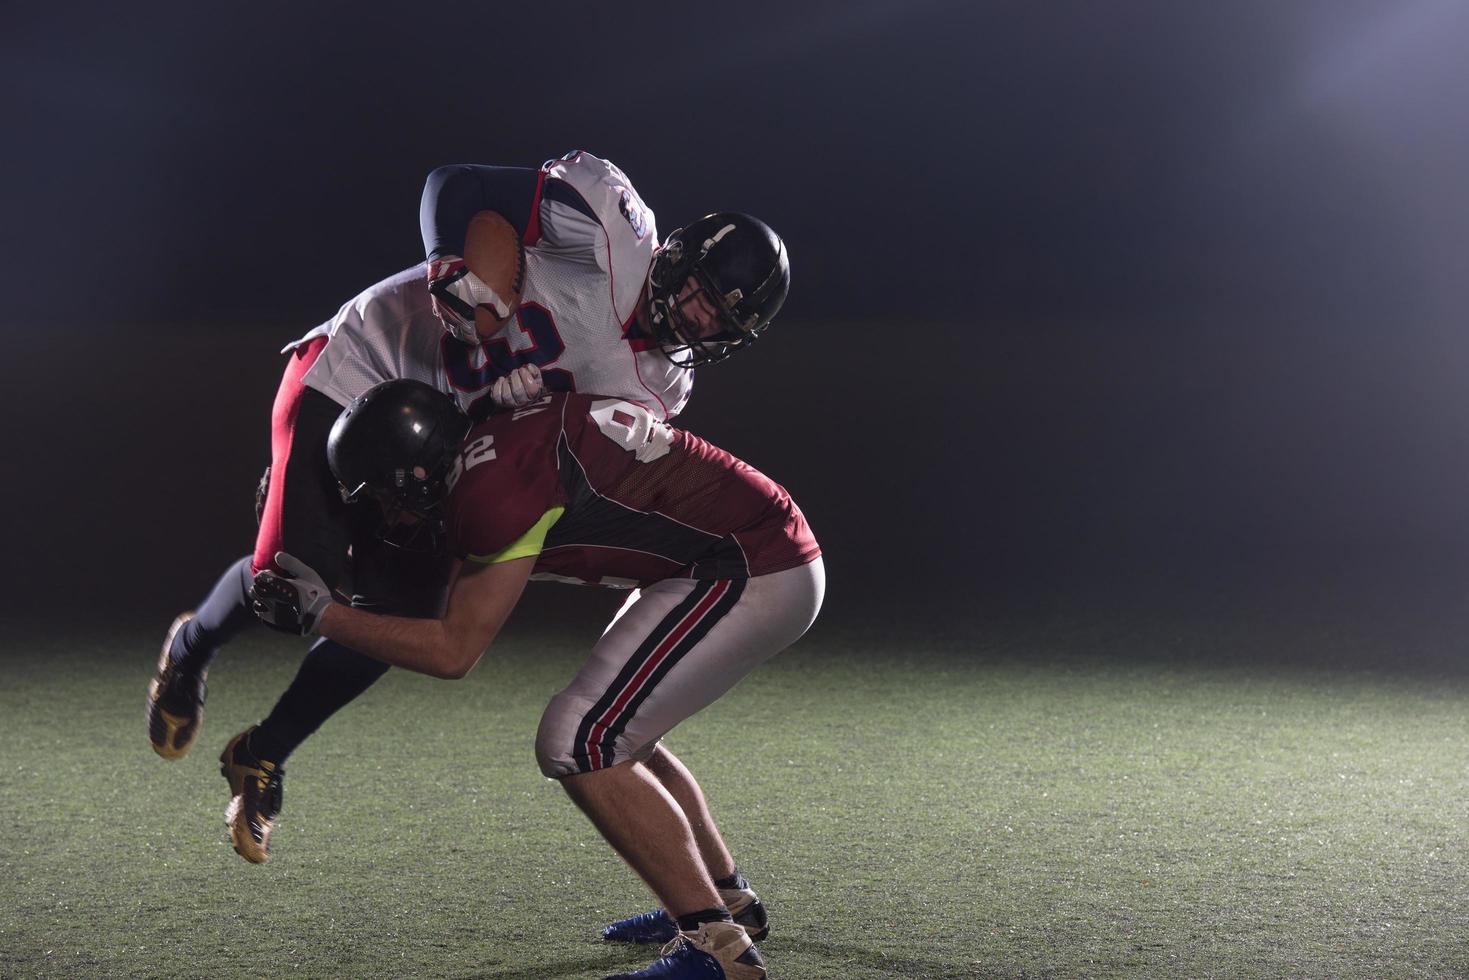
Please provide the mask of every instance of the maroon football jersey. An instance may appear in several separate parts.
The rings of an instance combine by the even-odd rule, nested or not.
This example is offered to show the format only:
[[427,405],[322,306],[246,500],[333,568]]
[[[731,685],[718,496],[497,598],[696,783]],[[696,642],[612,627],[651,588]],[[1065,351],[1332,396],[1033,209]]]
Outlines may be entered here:
[[497,414],[470,431],[449,479],[448,530],[455,553],[470,560],[493,561],[539,552],[535,576],[626,587],[676,577],[703,579],[747,578],[782,571],[814,560],[821,552],[801,512],[784,489],[747,464],[703,440],[654,419],[645,409],[626,401],[557,392],[524,409]]

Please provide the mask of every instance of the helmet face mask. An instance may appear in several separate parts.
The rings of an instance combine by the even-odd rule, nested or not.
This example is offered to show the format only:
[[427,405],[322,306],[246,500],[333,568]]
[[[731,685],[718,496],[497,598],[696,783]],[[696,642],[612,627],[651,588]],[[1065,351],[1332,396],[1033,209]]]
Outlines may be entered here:
[[[684,292],[681,286],[672,299],[660,302],[661,321],[665,326],[660,348],[673,363],[683,367],[690,367],[717,362],[728,357],[745,344],[752,343],[764,325],[744,327],[731,308],[740,291],[733,290],[734,299],[719,296],[717,288],[696,270],[690,275],[698,284],[696,289]],[[702,296],[715,311],[719,328],[712,332],[705,333],[695,318],[689,315],[687,307],[697,303]]]
[[437,555],[445,553],[447,544],[446,522],[440,505],[425,509],[410,509],[394,503],[383,504],[379,502],[381,518],[374,533],[378,539],[390,546],[406,551]]
[[[721,211],[672,232],[649,271],[647,312],[650,328],[664,354],[677,366],[688,368],[720,361],[753,342],[768,326],[783,303],[789,284],[789,264],[783,242],[762,222],[747,215]],[[714,311],[719,328],[713,331],[702,330],[685,309],[702,296]]]
[[353,401],[340,415],[328,438],[328,462],[338,480],[343,500],[349,504],[374,503],[382,516],[376,534],[388,544],[414,551],[437,551],[441,549],[444,526],[443,506],[448,494],[448,477],[460,444],[471,424],[452,398],[421,382],[399,380],[382,383]]
[[443,479],[430,479],[421,467],[414,467],[414,471],[396,470],[392,489],[377,488],[361,482],[353,489],[339,483],[340,494],[345,503],[375,508],[378,514],[375,536],[386,544],[406,551],[439,553],[443,550],[445,523],[442,507],[447,494]]
[[431,478],[423,466],[415,465],[411,469],[395,468],[389,486],[375,486],[366,482],[359,482],[353,489],[344,483],[338,484],[343,501],[347,503],[373,502],[387,514],[399,514],[421,518],[430,516],[440,507],[446,494],[441,473],[436,480]]

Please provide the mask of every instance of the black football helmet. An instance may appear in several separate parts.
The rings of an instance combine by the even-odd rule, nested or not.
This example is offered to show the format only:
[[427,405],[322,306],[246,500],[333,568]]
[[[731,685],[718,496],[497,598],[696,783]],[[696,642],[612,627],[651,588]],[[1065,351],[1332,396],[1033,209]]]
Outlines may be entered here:
[[[647,312],[652,334],[673,364],[688,368],[719,361],[754,341],[773,319],[787,296],[790,279],[788,256],[781,238],[764,222],[745,214],[719,211],[671,232],[655,258],[649,274]],[[699,293],[678,299],[688,277],[693,276],[720,316],[723,328],[713,335],[701,338],[680,307]]]
[[[384,540],[403,547],[435,547],[443,528],[442,505],[447,494],[446,479],[472,423],[451,397],[420,381],[400,379],[378,384],[352,401],[334,423],[327,440],[328,464],[341,486],[342,498],[349,503],[369,499],[378,501],[387,520]],[[403,514],[411,517],[406,534],[396,533]]]

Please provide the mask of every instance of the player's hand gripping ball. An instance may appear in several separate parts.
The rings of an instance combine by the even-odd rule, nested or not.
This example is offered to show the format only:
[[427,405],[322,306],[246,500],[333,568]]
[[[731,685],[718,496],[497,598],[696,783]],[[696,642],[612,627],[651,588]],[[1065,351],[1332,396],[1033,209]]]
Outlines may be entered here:
[[278,552],[275,557],[277,565],[285,575],[268,569],[257,573],[252,583],[251,594],[253,612],[266,624],[281,631],[304,636],[313,632],[323,612],[335,602],[329,589],[317,573],[304,563],[285,552]]
[[510,222],[496,212],[486,210],[478,213],[471,221],[466,236],[464,257],[447,254],[428,262],[427,275],[432,308],[450,334],[463,342],[475,344],[492,336],[502,328],[519,305],[525,274],[525,252],[518,233]]

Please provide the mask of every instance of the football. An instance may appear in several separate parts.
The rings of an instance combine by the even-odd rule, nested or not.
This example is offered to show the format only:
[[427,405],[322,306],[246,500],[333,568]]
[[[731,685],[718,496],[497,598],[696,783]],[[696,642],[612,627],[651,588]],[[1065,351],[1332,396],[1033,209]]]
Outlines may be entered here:
[[475,308],[475,327],[480,336],[488,338],[501,330],[520,303],[525,273],[525,252],[519,234],[513,225],[496,211],[486,210],[480,212],[471,220],[465,240],[464,259],[468,269],[503,301],[503,309],[495,309],[492,304],[480,303]]

